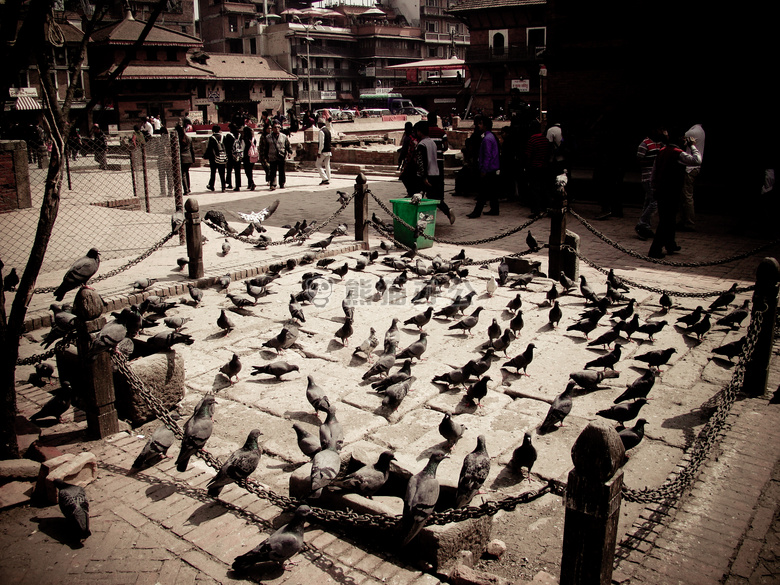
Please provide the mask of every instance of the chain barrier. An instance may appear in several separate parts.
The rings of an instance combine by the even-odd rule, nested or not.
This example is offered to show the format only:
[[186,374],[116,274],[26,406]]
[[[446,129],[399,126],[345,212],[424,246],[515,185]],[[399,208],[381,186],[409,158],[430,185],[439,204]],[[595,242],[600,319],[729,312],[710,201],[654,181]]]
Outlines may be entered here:
[[[478,240],[464,241],[456,241],[439,238],[422,233],[419,234],[420,237],[439,243],[461,246],[479,245],[496,241],[515,234],[525,229],[537,221],[547,216],[549,212],[544,212],[533,217],[521,225],[492,237]],[[413,233],[417,233],[417,228],[409,224],[401,218],[396,215],[376,196],[368,191],[377,204],[389,215]]]
[[751,361],[766,310],[766,306],[763,310],[755,312],[755,317],[748,326],[743,349],[730,381],[717,398],[718,404],[715,411],[704,426],[686,454],[688,459],[684,466],[678,469],[675,476],[657,488],[630,489],[624,485],[622,492],[623,497],[626,501],[641,503],[660,503],[678,499],[695,480],[701,467],[709,457],[712,450],[720,441],[722,433],[726,430],[728,416],[739,392],[743,385],[746,365]]
[[[139,256],[129,261],[125,264],[117,268],[94,277],[88,283],[94,284],[115,276],[138,264],[150,256],[161,248],[172,238],[179,232],[180,228],[171,232],[156,243],[150,248]],[[59,287],[45,287],[33,289],[35,294],[40,294],[53,293]]]
[[77,332],[74,330],[68,332],[59,340],[55,344],[52,348],[42,353],[27,357],[17,359],[16,364],[18,366],[37,364],[55,356],[57,352],[62,351],[72,343],[77,338]]
[[570,208],[567,208],[567,212],[580,222],[584,227],[594,235],[606,243],[624,253],[638,259],[649,262],[661,265],[679,267],[703,267],[724,264],[747,258],[773,246],[780,244],[780,238],[757,247],[750,251],[729,257],[717,260],[698,262],[678,262],[654,258],[640,254],[633,250],[627,248],[609,238],[592,226],[589,222]]
[[[674,291],[642,284],[620,276],[621,281],[628,285],[639,289],[681,298],[706,298],[720,295],[728,291],[716,291],[695,293],[691,292]],[[563,244],[562,248],[576,255],[581,260],[591,267],[608,276],[610,270],[600,266],[583,255],[578,251],[567,244]],[[737,287],[733,292],[737,293],[753,291],[756,285],[750,285],[745,287]]]

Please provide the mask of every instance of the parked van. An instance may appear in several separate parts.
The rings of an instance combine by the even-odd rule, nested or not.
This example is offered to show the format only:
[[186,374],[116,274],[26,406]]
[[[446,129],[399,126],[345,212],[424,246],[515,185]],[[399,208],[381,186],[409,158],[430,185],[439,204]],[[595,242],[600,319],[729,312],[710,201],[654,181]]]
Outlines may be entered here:
[[361,111],[367,109],[386,109],[390,110],[391,114],[400,114],[403,109],[408,108],[412,109],[415,107],[411,100],[403,98],[401,94],[397,93],[387,93],[383,94],[361,94],[359,98],[359,107]]

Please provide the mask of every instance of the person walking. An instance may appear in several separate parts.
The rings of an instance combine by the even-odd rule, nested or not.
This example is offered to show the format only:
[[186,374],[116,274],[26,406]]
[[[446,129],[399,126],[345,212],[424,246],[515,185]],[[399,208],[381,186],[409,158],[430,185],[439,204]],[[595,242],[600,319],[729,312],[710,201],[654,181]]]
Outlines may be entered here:
[[654,163],[658,154],[668,140],[668,135],[665,129],[656,129],[639,144],[636,155],[641,169],[641,184],[644,195],[643,209],[634,230],[642,241],[655,237],[651,224],[652,216],[656,213],[658,206],[652,185],[652,172]]
[[318,155],[315,164],[316,169],[321,179],[320,185],[328,185],[331,177],[331,168],[330,166],[332,154],[331,145],[331,131],[327,128],[324,120],[320,118],[317,123],[319,129],[318,146]]
[[[236,143],[239,139],[239,130],[235,123],[229,123],[229,131],[224,135],[223,142],[227,155],[226,172],[226,188],[236,191],[240,191],[241,179],[241,167],[242,149],[240,143],[236,149]],[[235,174],[235,180],[232,178]],[[232,184],[235,183],[235,188]]]
[[224,145],[219,125],[212,125],[212,136],[209,137],[206,150],[204,154],[204,159],[209,161],[210,171],[210,178],[206,188],[211,191],[215,191],[215,175],[219,175],[221,186],[221,191],[225,192],[226,188],[225,179],[225,175],[227,159],[227,154]]
[[259,159],[259,153],[257,144],[257,140],[254,136],[254,132],[250,126],[245,125],[242,130],[243,157],[242,161],[247,181],[247,185],[250,191],[254,191],[256,187],[253,177],[253,170],[255,165]]
[[101,170],[107,170],[107,137],[98,124],[94,124],[92,134],[93,142],[95,150],[95,158]]
[[465,217],[472,218],[479,218],[486,202],[490,200],[490,209],[484,215],[499,215],[498,186],[498,171],[500,167],[500,158],[498,141],[492,130],[492,120],[483,115],[477,115],[475,119],[475,126],[482,135],[479,151],[478,162],[480,178],[480,189],[474,210]]
[[284,188],[286,180],[285,169],[286,157],[293,152],[288,138],[285,134],[281,133],[281,124],[276,120],[272,126],[271,134],[267,135],[268,149],[268,157],[270,168],[269,182],[271,191],[276,189],[277,175],[278,174],[280,188]]
[[183,193],[185,195],[191,193],[191,185],[189,173],[190,168],[194,162],[195,157],[194,152],[193,141],[186,133],[181,123],[178,123],[175,128],[179,141],[179,146],[181,170]]
[[[681,196],[680,218],[678,224],[678,229],[682,231],[695,231],[694,188],[695,182],[701,171],[701,163],[694,165],[688,165],[686,168],[686,174],[684,178]],[[700,157],[703,161],[705,141],[705,132],[702,124],[694,124],[685,134],[686,139],[693,138]],[[690,145],[686,149],[686,153],[691,154]]]
[[437,161],[437,148],[434,141],[428,134],[429,130],[428,123],[424,121],[419,121],[413,126],[419,141],[415,151],[415,161],[414,168],[416,169],[419,189],[424,193],[425,197],[439,201],[437,206],[448,218],[452,225],[455,221],[455,215],[443,199],[443,179]]
[[680,200],[680,196],[686,172],[686,166],[701,165],[701,157],[697,148],[695,138],[684,138],[684,144],[690,150],[690,154],[674,144],[665,145],[657,155],[652,174],[652,184],[658,204],[659,223],[648,256],[659,259],[664,257],[663,248],[670,254],[677,252],[681,249],[676,242],[676,215]]

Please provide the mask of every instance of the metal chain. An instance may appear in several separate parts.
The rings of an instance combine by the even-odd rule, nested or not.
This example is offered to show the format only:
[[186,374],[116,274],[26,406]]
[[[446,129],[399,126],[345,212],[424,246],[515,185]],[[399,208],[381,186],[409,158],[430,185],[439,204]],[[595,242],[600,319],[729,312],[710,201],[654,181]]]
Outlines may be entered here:
[[[704,298],[718,296],[727,291],[716,291],[696,293],[690,292],[674,291],[642,284],[620,276],[620,280],[628,285],[639,289],[681,298]],[[575,254],[581,260],[593,268],[606,275],[609,275],[610,270],[600,266],[583,255],[578,251],[567,244],[563,244],[562,248]],[[753,291],[756,285],[751,285],[744,287],[738,287],[733,291],[734,293]]]
[[567,208],[568,213],[580,222],[584,227],[601,240],[624,253],[641,260],[667,266],[684,267],[703,267],[723,264],[747,258],[775,245],[780,244],[780,238],[757,247],[750,251],[729,257],[716,260],[699,262],[678,262],[654,258],[640,254],[633,250],[627,248],[609,238],[595,228],[586,220],[571,209]]
[[[171,232],[156,243],[150,248],[139,256],[131,260],[125,264],[117,268],[90,279],[90,284],[97,283],[119,274],[138,264],[150,256],[157,251],[175,235],[179,232],[180,228]],[[58,287],[34,288],[34,294],[43,294],[55,292]]]
[[[438,238],[422,233],[419,234],[420,237],[439,243],[463,246],[477,245],[494,242],[519,232],[546,216],[548,212],[544,212],[531,218],[526,222],[510,230],[489,238],[467,241],[457,241]],[[414,233],[417,233],[417,228],[411,225],[396,215],[377,197],[371,193],[372,197],[383,210],[394,219]]]
[[31,365],[43,362],[45,360],[54,357],[58,351],[62,351],[72,343],[76,338],[77,332],[74,330],[68,332],[59,340],[55,344],[52,348],[42,353],[24,358],[17,359],[16,364],[17,366],[26,365]]
[[684,466],[677,470],[675,477],[654,489],[645,488],[637,490],[624,487],[622,491],[623,498],[630,502],[649,503],[660,503],[664,501],[678,499],[695,480],[701,467],[709,457],[712,450],[720,441],[722,434],[727,426],[727,419],[739,391],[743,387],[746,365],[751,360],[767,308],[756,310],[748,327],[742,352],[730,381],[717,398],[718,404],[716,410],[704,426],[686,454],[688,459]]

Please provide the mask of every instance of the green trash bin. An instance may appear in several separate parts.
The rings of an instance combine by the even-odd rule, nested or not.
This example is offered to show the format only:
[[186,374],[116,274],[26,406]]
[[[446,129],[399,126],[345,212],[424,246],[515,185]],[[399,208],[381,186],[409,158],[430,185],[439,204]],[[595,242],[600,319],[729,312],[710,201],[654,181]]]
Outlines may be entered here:
[[[413,204],[409,198],[390,199],[393,206],[393,213],[411,226],[420,225],[423,233],[431,237],[435,236],[435,228],[436,212],[439,201],[431,199],[421,199],[419,204]],[[394,218],[394,236],[396,240],[405,245],[411,247],[415,242],[418,249],[433,247],[433,240],[420,236],[415,239],[412,231]]]

